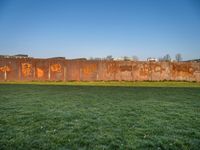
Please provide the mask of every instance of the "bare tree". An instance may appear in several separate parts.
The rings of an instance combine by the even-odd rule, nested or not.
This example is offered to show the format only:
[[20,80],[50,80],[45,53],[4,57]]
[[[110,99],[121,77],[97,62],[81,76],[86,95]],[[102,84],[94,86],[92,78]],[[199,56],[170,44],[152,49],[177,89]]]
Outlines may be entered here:
[[123,60],[125,61],[129,61],[131,59],[127,56],[123,56]]
[[95,56],[94,60],[102,60],[102,58],[96,57]]
[[183,61],[182,60],[182,56],[179,52],[178,54],[176,54],[175,58],[177,62]]
[[89,60],[94,60],[94,58],[92,57],[90,57]]
[[113,59],[112,55],[109,55],[104,59],[109,60],[113,60]]
[[169,54],[166,54],[163,58],[164,61],[171,61],[171,58]]
[[137,56],[133,55],[135,56],[132,56],[132,60],[134,61],[138,61],[139,60]]

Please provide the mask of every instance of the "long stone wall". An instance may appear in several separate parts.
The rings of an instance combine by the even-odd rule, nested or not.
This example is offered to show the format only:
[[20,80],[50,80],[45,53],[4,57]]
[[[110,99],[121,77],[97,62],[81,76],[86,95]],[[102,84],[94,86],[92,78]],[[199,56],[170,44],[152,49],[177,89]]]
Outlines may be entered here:
[[52,59],[29,59],[31,58],[24,59],[4,58],[0,58],[0,81],[110,81],[114,80],[119,81],[162,81],[166,80],[181,81],[195,81],[200,82],[200,63],[194,62],[149,62],[145,62],[137,61],[139,62],[129,61],[104,61],[74,60]]

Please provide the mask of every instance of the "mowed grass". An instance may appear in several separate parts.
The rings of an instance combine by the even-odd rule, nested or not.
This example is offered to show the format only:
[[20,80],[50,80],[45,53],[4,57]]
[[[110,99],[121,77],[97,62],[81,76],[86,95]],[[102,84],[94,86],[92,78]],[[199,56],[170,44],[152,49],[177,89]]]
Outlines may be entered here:
[[148,87],[142,86],[139,87],[139,83],[122,83],[123,86],[113,83],[86,83],[70,83],[57,85],[52,83],[48,84],[39,83],[33,84],[28,84],[4,83],[0,84],[0,149],[56,149],[152,149],[200,149],[200,86],[196,83],[168,83],[163,82],[157,83],[146,83]]

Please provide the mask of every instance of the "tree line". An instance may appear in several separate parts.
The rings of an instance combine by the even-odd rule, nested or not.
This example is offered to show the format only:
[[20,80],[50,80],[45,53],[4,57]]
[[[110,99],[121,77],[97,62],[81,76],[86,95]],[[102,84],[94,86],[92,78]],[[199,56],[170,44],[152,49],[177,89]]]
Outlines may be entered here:
[[[130,57],[131,56],[124,56],[117,58],[115,58],[111,55],[109,55],[103,58],[96,57],[94,58],[95,57],[90,57],[89,60],[117,60],[132,61],[139,61],[139,58],[136,56],[135,55]],[[162,57],[154,60],[163,61],[172,61],[172,59],[170,55],[168,54],[167,54]],[[182,55],[179,53],[178,52],[175,56],[175,61],[179,62],[183,60]],[[152,58],[147,58],[150,59]]]

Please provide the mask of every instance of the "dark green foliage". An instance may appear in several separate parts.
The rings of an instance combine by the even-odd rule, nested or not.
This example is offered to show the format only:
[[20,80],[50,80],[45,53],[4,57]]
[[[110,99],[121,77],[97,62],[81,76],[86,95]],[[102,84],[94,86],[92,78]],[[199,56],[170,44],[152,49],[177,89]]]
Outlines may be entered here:
[[180,87],[134,87],[106,86],[50,85],[34,85],[0,84],[0,149],[54,149],[81,149],[85,150],[92,149],[200,149],[200,88]]

